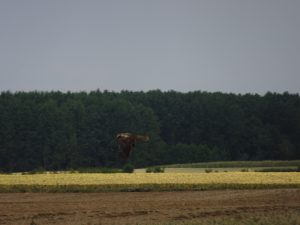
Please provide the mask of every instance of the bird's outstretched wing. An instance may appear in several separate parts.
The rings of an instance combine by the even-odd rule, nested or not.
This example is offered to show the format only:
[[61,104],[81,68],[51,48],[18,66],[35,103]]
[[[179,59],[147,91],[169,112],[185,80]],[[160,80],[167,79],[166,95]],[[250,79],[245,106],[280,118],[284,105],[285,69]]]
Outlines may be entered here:
[[118,144],[119,144],[120,154],[121,157],[127,159],[129,156],[131,151],[135,145],[137,141],[149,141],[149,137],[145,135],[136,135],[129,133],[118,133],[116,137]]

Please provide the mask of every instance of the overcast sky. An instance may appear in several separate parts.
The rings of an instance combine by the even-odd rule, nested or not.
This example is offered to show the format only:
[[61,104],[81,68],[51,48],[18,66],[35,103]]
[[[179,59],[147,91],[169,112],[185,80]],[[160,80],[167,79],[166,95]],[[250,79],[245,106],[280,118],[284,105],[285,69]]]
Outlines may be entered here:
[[0,0],[0,91],[29,91],[33,90],[88,91],[97,89],[118,91],[122,90],[145,91],[154,89],[173,90],[184,92],[198,90],[214,92],[253,93],[263,94],[269,91],[281,93],[285,91],[292,93],[300,93],[300,1],[295,0],[154,0],[17,0]]

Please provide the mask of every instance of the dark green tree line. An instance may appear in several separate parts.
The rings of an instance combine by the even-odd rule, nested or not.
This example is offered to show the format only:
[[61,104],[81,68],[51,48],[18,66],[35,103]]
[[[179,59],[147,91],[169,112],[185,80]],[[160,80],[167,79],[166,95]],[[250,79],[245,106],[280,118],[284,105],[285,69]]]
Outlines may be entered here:
[[22,171],[40,168],[50,170],[75,169],[81,167],[114,167],[118,165],[118,149],[115,139],[115,135],[120,132],[129,132],[149,135],[152,140],[148,143],[138,144],[134,150],[130,160],[137,167],[169,163],[182,163],[219,160],[252,160],[275,159],[300,159],[300,99],[298,94],[282,93],[284,94],[268,93],[263,96],[250,94],[242,95],[218,93],[197,92],[182,93],[173,91],[161,92],[159,89],[147,92],[137,92],[123,91],[119,93],[105,91],[81,92],[77,93],[45,92],[2,92],[0,96],[0,171]]

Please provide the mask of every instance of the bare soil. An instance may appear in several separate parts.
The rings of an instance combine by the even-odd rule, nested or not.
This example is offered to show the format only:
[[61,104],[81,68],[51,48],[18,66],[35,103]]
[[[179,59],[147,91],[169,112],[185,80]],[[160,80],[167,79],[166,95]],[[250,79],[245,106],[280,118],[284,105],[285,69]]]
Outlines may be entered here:
[[0,193],[0,224],[35,225],[45,225],[52,224],[65,225],[70,224],[74,225],[97,224],[143,224],[174,223],[199,220],[212,217],[222,217],[226,216],[237,217],[244,215],[272,214],[291,213],[300,213],[300,189],[275,189],[271,190],[234,190],[212,191],[193,191],[171,192],[132,192],[128,193],[122,192],[96,193]]

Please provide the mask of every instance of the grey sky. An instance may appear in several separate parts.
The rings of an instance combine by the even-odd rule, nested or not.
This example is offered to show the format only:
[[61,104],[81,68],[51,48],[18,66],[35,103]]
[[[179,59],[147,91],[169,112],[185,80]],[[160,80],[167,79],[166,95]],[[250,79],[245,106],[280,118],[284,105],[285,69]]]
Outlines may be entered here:
[[300,93],[300,1],[296,0],[180,0],[93,0],[0,0],[0,90],[23,91],[37,90],[88,91],[97,89],[104,90],[149,90],[153,89],[185,91],[197,90],[242,93],[250,92],[263,94],[268,91]]

